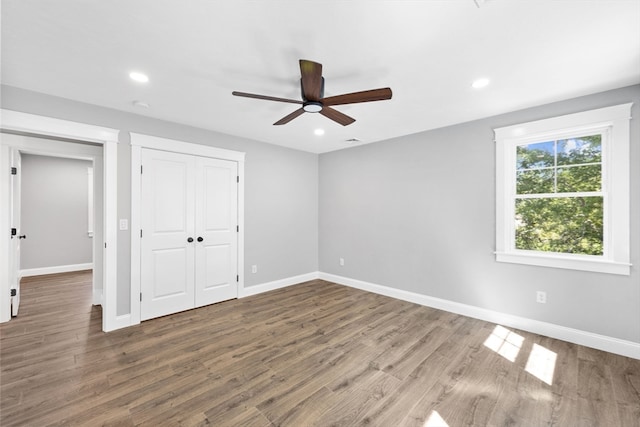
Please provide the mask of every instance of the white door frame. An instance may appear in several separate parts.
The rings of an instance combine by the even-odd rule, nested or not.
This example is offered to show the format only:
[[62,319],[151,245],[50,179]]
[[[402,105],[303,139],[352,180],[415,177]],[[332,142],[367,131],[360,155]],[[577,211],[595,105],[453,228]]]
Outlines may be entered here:
[[[102,329],[106,332],[129,325],[129,316],[117,318],[117,281],[117,229],[117,152],[118,130],[9,110],[0,109],[0,129],[23,134],[97,143],[103,145],[104,219],[104,246],[103,264]],[[11,319],[8,264],[10,243],[8,206],[9,174],[0,173],[0,200],[5,208],[0,208],[0,322],[5,322]],[[8,167],[9,146],[0,143],[0,168]]]
[[239,294],[244,287],[244,169],[245,153],[203,145],[140,134],[130,133],[131,153],[131,219],[130,223],[131,237],[131,310],[130,325],[140,324],[140,301],[141,283],[140,278],[141,244],[140,240],[141,218],[141,158],[142,148],[147,148],[177,153],[208,157],[237,162],[239,182],[238,187],[238,223],[239,227],[238,238],[238,271],[239,277],[238,284]]
[[[13,149],[22,155],[33,155],[89,161],[98,172],[102,186],[98,193],[100,198],[99,202],[101,206],[104,200],[103,193],[104,186],[103,175],[103,147],[55,140],[36,138],[19,138],[21,135],[12,135],[20,139],[8,138],[8,134],[3,134],[3,145],[9,147],[9,154]],[[92,264],[94,264],[93,273],[92,305],[101,305],[103,292],[104,234],[102,217],[103,211],[100,215],[101,221],[92,240]],[[51,273],[56,272],[56,267],[35,270],[47,270]],[[24,276],[24,270],[18,270],[18,280]],[[92,212],[94,208],[92,199],[89,206]],[[83,263],[76,266],[84,266]],[[97,260],[99,264],[95,266]]]
[[[10,147],[9,152],[10,159],[9,160],[11,168],[16,167],[17,171],[15,175],[12,174],[10,185],[11,193],[9,199],[11,220],[10,221],[11,231],[10,246],[10,266],[9,271],[11,292],[16,288],[16,295],[10,297],[11,303],[11,316],[18,316],[21,294],[20,284],[22,276],[20,269],[22,229],[21,207],[22,195],[22,153],[17,149]],[[17,235],[12,235],[15,227]]]

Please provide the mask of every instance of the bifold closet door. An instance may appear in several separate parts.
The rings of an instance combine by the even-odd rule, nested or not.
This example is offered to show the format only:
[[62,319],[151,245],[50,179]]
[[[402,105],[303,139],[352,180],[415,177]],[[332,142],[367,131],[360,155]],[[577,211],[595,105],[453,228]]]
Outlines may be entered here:
[[141,220],[142,224],[141,261],[141,321],[238,297],[237,279],[238,251],[237,209],[238,203],[237,162],[144,149],[142,155]]
[[141,220],[142,224],[141,259],[141,319],[144,320],[189,309],[194,307],[195,288],[195,273],[194,269],[195,249],[193,232],[195,228],[195,160],[193,156],[143,149],[142,156]]

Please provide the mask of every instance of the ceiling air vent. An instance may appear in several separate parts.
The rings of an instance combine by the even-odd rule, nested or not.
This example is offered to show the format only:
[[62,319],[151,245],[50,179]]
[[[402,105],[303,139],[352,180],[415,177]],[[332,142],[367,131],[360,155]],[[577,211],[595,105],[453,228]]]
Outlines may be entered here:
[[346,143],[351,144],[359,142],[362,142],[359,139],[355,138],[352,138],[345,140]]

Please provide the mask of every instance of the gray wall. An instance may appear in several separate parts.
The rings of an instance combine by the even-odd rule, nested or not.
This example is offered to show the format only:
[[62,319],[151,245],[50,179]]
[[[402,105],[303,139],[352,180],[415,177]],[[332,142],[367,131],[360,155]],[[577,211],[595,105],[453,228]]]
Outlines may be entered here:
[[[119,111],[102,108],[5,86],[1,94],[3,108],[43,115],[246,152],[246,197],[245,284],[249,286],[318,270],[440,298],[640,343],[640,237],[640,174],[639,119],[632,120],[631,162],[632,274],[627,277],[495,262],[495,151],[492,128],[633,101],[633,116],[639,117],[640,85],[580,98],[319,156]],[[128,313],[129,232],[119,231],[118,314]],[[124,138],[119,148],[119,216],[129,215],[129,149]],[[548,302],[544,305],[535,303],[535,290],[547,290]],[[259,274],[250,274],[251,264],[259,265]],[[343,268],[338,263],[339,257],[346,259]]]
[[[319,223],[321,271],[421,294],[640,343],[640,253],[639,249],[640,213],[640,86],[634,86],[386,141],[320,155],[320,214]],[[495,152],[493,128],[629,102],[634,102],[631,135],[631,250],[633,266],[631,276],[621,276],[495,262]],[[535,290],[546,290],[547,304],[535,303]],[[345,266],[339,266],[339,257],[345,258]]]
[[[132,132],[151,135],[245,152],[245,287],[312,272],[318,271],[318,159],[317,155],[151,118],[77,102],[8,86],[2,86],[2,108],[113,128],[123,131],[118,150],[119,169],[118,202],[118,213],[121,218],[129,218],[130,206],[130,152],[126,132]],[[130,231],[118,231],[118,300],[117,315],[129,313]],[[250,267],[258,264],[258,273],[252,275]]]
[[88,235],[88,187],[87,168],[93,166],[91,161],[23,154],[22,159],[21,192],[21,231],[28,236],[21,243],[21,269],[26,269],[92,263],[92,239]]

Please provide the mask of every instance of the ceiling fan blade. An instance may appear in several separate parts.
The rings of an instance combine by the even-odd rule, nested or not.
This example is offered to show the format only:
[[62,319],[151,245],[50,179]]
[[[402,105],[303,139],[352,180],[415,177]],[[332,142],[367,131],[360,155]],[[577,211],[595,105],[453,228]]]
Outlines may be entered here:
[[296,110],[290,114],[284,117],[278,121],[273,124],[274,125],[282,125],[287,123],[299,116],[305,112],[303,108],[299,108],[301,109]]
[[330,119],[344,126],[346,126],[356,121],[352,118],[332,108],[324,106],[319,113]]
[[242,92],[234,91],[233,90],[232,95],[236,96],[252,98],[272,101],[292,103],[299,104],[303,104],[303,101],[281,98],[276,97],[254,94]]
[[321,101],[324,106],[342,105],[347,104],[376,101],[392,99],[392,92],[390,88],[383,88],[377,89],[363,91],[323,98]]
[[322,64],[307,60],[301,60],[298,62],[300,63],[301,79],[304,98],[309,101],[319,101],[322,94]]

